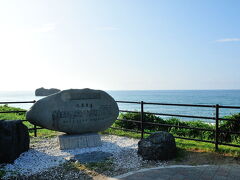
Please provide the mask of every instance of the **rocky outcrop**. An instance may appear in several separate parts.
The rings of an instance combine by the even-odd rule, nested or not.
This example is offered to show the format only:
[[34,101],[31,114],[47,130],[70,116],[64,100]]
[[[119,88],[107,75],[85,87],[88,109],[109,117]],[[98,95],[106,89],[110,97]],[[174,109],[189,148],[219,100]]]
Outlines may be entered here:
[[46,89],[42,87],[43,88],[39,88],[35,90],[35,96],[48,96],[55,93],[59,92],[60,90],[55,88],[47,89]]
[[176,147],[175,140],[172,134],[169,134],[171,133],[161,131],[161,132],[154,133],[145,139],[140,140],[138,144],[138,154],[142,156],[144,160],[167,160],[175,157],[176,155]]
[[74,134],[93,133],[105,130],[111,126],[117,118],[119,113],[118,105],[115,101],[110,95],[105,92],[100,90],[86,89],[68,89],[70,90],[65,90],[50,96],[45,97],[36,102],[27,113],[26,118],[33,124],[49,129],[64,132],[70,134]]
[[24,124],[23,125],[21,120],[0,120],[0,164],[3,163],[13,163],[16,158],[18,158],[20,154],[28,150],[29,148],[29,138],[28,129]]

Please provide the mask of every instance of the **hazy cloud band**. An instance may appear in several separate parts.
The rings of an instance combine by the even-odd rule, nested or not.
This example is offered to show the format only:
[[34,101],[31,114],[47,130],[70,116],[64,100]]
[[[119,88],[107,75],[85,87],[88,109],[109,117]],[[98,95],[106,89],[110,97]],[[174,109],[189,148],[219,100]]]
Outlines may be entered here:
[[240,38],[226,38],[222,39],[216,40],[216,42],[240,42]]

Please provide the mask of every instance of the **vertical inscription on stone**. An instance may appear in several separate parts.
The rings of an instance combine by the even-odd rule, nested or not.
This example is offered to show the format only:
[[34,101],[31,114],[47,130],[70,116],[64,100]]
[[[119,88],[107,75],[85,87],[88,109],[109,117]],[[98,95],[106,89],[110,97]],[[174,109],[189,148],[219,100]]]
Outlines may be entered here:
[[52,116],[53,127],[55,128],[59,128],[59,125],[71,126],[70,127],[78,125],[85,122],[92,121],[100,121],[105,119],[111,115],[113,114],[111,106],[105,105],[99,107],[99,109],[95,109],[85,110],[86,109],[81,110],[69,111],[63,110],[59,110],[53,111]]

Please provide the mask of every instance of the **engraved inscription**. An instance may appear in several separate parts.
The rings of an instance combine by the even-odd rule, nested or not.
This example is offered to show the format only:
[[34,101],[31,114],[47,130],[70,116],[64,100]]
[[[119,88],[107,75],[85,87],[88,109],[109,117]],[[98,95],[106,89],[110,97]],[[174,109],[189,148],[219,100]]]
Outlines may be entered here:
[[81,124],[82,123],[88,122],[92,122],[101,121],[106,119],[112,115],[113,113],[111,106],[106,106],[100,106],[100,108],[98,109],[92,109],[76,110],[72,111],[60,110],[56,110],[52,112],[52,117],[53,127],[55,128],[59,128],[59,126],[75,127]]
[[75,107],[78,108],[88,107],[93,108],[93,104],[91,104],[85,103],[87,104],[81,103],[83,104],[76,104]]

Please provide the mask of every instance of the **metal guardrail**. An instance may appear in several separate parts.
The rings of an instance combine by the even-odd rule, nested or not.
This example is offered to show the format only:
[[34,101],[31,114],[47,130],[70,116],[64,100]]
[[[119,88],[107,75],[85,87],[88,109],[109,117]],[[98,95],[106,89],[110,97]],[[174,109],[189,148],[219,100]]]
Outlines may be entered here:
[[[163,103],[157,103],[147,102],[139,101],[141,102],[131,101],[115,101],[119,103],[140,104],[140,111],[119,110],[121,112],[140,113],[140,121],[133,120],[119,119],[118,120],[131,122],[140,123],[141,131],[140,130],[141,136],[141,138],[143,138],[145,133],[146,134],[152,134],[148,132],[143,131],[145,130],[144,125],[150,125],[161,126],[174,127],[182,129],[193,129],[201,131],[208,131],[215,132],[214,135],[215,133],[214,141],[210,141],[206,140],[189,138],[183,137],[175,136],[175,138],[198,141],[203,142],[214,143],[215,145],[215,150],[218,150],[218,145],[224,145],[236,147],[240,147],[240,145],[224,143],[223,142],[219,142],[219,137],[220,133],[238,134],[240,134],[240,132],[226,131],[220,130],[219,127],[219,122],[222,121],[235,121],[235,120],[224,118],[220,118],[219,116],[219,112],[221,108],[236,109],[240,109],[240,106],[223,106],[218,104],[214,105],[205,105],[187,104],[183,104]],[[144,121],[144,114],[150,114],[160,116],[161,116],[183,117],[188,118],[207,119],[216,121],[215,122],[215,129],[208,129],[202,128],[190,127],[175,125],[156,123],[148,122]],[[184,115],[174,114],[160,113],[144,112],[144,105],[148,105],[169,106],[180,106],[195,107],[214,108],[215,110],[215,117],[198,116]],[[122,127],[121,130],[124,130]],[[126,128],[125,130],[128,131]]]
[[[17,101],[11,102],[13,101],[9,102],[0,102],[0,104],[5,104],[3,105],[10,104],[22,104],[31,103],[33,104],[37,101],[35,100],[31,101]],[[29,131],[33,130],[34,132],[34,137],[37,137],[37,129],[45,129],[43,128],[37,127],[35,124],[33,128],[28,128]],[[0,111],[0,113],[25,113],[28,111],[24,110],[26,111]],[[28,121],[26,120],[21,120],[24,121]]]
[[[224,131],[219,129],[219,122],[222,121],[236,121],[231,119],[221,118],[219,116],[219,112],[221,108],[236,109],[240,109],[240,106],[223,106],[218,104],[214,105],[206,105],[186,104],[182,104],[160,103],[156,103],[139,101],[115,101],[118,103],[139,104],[140,106],[140,111],[119,110],[121,112],[140,113],[140,117],[139,121],[134,120],[120,119],[117,120],[126,121],[137,123],[140,123],[140,130],[128,129],[121,128],[111,127],[113,129],[117,129],[121,130],[134,132],[141,133],[141,138],[143,138],[145,133],[146,134],[152,134],[150,133],[145,131],[145,125],[165,126],[170,127],[174,127],[182,129],[195,129],[201,131],[207,131],[214,132],[215,136],[213,141],[198,139],[197,139],[175,136],[175,138],[178,138],[187,140],[191,140],[210,143],[214,143],[215,145],[215,149],[218,150],[218,145],[224,145],[236,147],[240,147],[240,145],[224,143],[223,142],[219,142],[219,137],[220,133],[225,133],[236,134],[240,134],[240,132]],[[147,122],[143,119],[145,114],[150,114],[159,116],[159,115],[163,116],[182,117],[188,118],[207,119],[214,120],[215,122],[215,129],[198,128],[194,127],[190,127],[175,125],[157,123]],[[180,106],[197,107],[214,108],[215,110],[215,116],[213,117],[199,116],[183,115],[175,114],[144,112],[144,105],[148,105],[169,106]],[[0,102],[0,104],[9,104],[30,103],[34,103],[37,101],[33,100],[35,101],[30,101],[8,102]],[[37,130],[40,129],[45,129],[34,125],[34,128],[29,128],[29,131],[34,129],[34,136],[37,137]],[[0,112],[1,113],[26,113],[26,111],[2,111],[4,112]],[[28,120],[24,120],[22,121],[26,121]]]

